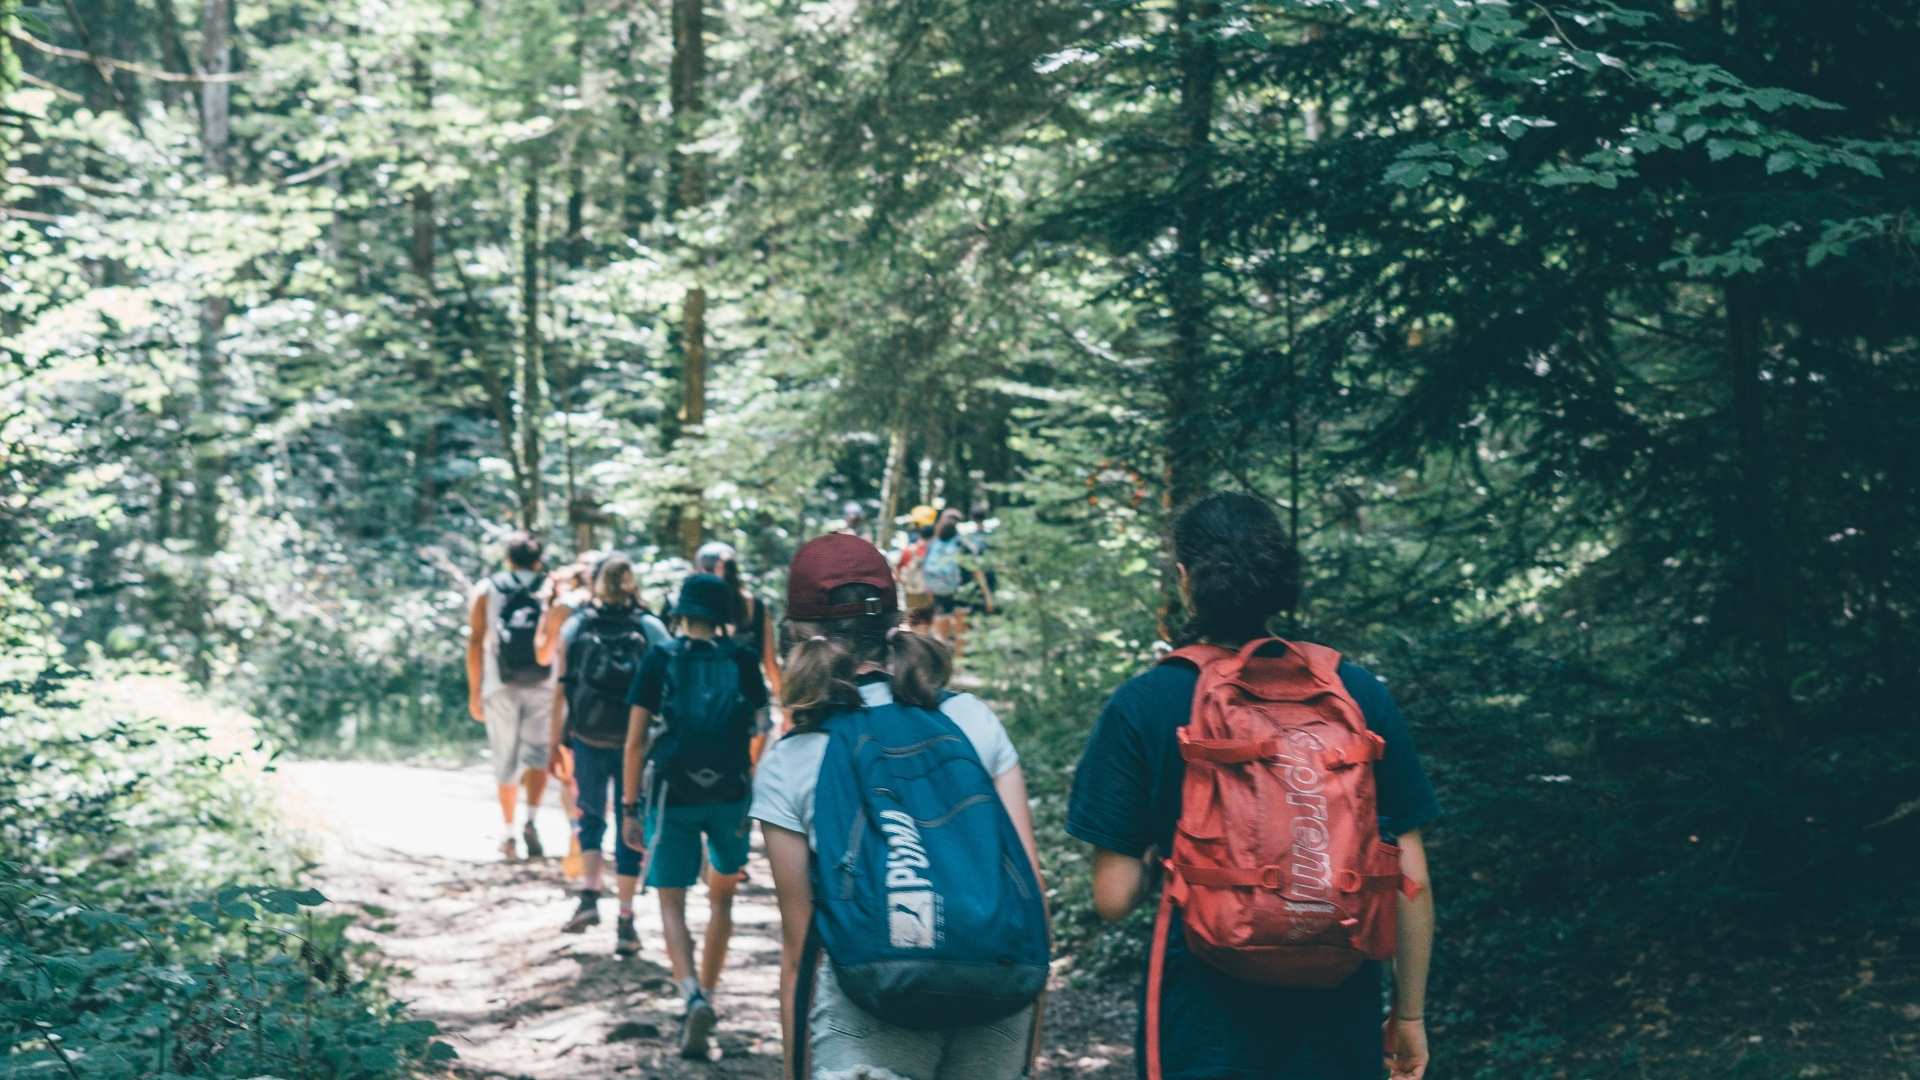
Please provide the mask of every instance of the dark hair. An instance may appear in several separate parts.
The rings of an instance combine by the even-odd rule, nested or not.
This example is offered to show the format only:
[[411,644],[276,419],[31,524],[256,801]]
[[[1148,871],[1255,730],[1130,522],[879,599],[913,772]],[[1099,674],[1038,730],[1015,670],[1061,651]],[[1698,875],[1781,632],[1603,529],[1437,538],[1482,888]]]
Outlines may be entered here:
[[949,541],[955,538],[958,534],[958,526],[955,522],[949,521],[941,525],[938,530],[938,538],[944,541]]
[[[881,665],[891,676],[893,697],[901,704],[928,709],[938,709],[939,695],[952,674],[951,654],[945,646],[927,636],[899,628],[895,612],[816,621],[788,621],[783,624],[786,656],[781,703],[787,708],[797,730],[812,730],[835,709],[859,707],[861,701],[856,680],[857,669],[866,662]],[[833,605],[856,603],[882,595],[876,587],[862,582],[832,588],[826,600]]]
[[929,525],[921,528],[918,532],[920,539],[931,539],[934,534],[934,526]]
[[520,569],[531,569],[540,561],[544,549],[542,541],[537,537],[526,531],[512,533],[506,541],[505,552],[507,560],[511,566]]
[[1268,621],[1278,612],[1296,607],[1300,589],[1300,559],[1277,515],[1263,500],[1240,493],[1216,493],[1199,498],[1178,514],[1173,533],[1175,558],[1186,568],[1192,611],[1179,636],[1183,645],[1204,639],[1223,644],[1238,644],[1266,634]]
[[984,501],[977,501],[972,505],[970,516],[973,521],[983,523],[990,517],[991,511],[990,505]]

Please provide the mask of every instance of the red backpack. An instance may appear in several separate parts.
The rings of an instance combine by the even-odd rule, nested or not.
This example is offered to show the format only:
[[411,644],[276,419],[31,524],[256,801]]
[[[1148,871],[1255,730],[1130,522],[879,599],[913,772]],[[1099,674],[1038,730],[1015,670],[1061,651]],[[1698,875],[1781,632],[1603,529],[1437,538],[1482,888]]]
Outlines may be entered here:
[[[1182,647],[1165,660],[1193,664],[1200,671],[1190,722],[1178,730],[1179,749],[1187,767],[1152,947],[1147,994],[1147,1054],[1150,1080],[1161,1078],[1159,1017],[1166,942],[1174,909],[1180,909],[1188,951],[1236,979],[1268,985],[1331,988],[1343,982],[1367,959],[1389,959],[1396,949],[1397,891],[1418,892],[1400,873],[1400,849],[1380,839],[1373,769],[1386,748],[1338,677],[1340,654],[1322,646],[1270,638],[1249,642],[1237,653],[1211,644]],[[1282,646],[1284,654],[1256,655],[1268,645]]]

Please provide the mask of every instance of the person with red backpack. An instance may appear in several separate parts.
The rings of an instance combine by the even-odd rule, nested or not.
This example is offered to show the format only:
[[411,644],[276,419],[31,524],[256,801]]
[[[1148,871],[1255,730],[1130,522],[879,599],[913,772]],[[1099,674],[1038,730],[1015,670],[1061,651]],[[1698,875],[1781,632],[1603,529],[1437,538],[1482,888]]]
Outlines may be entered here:
[[[1119,920],[1147,897],[1156,870],[1163,880],[1154,938],[1147,960],[1137,1050],[1141,1076],[1150,1080],[1350,1080],[1390,1073],[1394,1080],[1420,1080],[1429,1062],[1423,1012],[1434,912],[1420,829],[1440,813],[1403,718],[1381,680],[1324,646],[1269,637],[1266,624],[1298,599],[1298,557],[1270,506],[1248,495],[1215,493],[1194,503],[1175,522],[1174,550],[1190,620],[1173,655],[1116,689],[1096,724],[1074,776],[1067,831],[1094,846],[1094,907],[1103,918]],[[1380,1026],[1380,962],[1392,958],[1392,1012]]]

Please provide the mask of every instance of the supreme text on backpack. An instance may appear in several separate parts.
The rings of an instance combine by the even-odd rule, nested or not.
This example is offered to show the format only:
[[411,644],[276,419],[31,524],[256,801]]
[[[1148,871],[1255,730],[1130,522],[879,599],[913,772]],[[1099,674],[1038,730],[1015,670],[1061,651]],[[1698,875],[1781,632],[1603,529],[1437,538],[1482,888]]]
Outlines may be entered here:
[[582,610],[583,620],[568,648],[567,669],[571,689],[568,696],[567,723],[571,735],[589,745],[612,749],[624,745],[630,712],[625,697],[649,645],[644,621],[655,617],[636,606],[605,607],[595,604]]
[[503,573],[492,578],[492,585],[501,595],[496,627],[496,661],[500,679],[507,683],[539,682],[547,676],[549,668],[538,661],[536,647],[537,633],[544,606],[538,594],[545,581],[545,575],[537,575],[523,584],[512,574]]
[[682,637],[659,647],[668,651],[661,707],[665,731],[648,752],[655,785],[665,784],[663,796],[668,804],[723,803],[743,800],[749,795],[751,770],[750,745],[753,732],[753,711],[741,689],[742,676],[738,646],[725,636],[702,642]]
[[[889,703],[836,713],[824,725],[829,738],[815,793],[814,921],[810,948],[824,948],[842,991],[857,1005],[885,1022],[916,1029],[960,1028],[991,1022],[1027,1008],[1046,985],[1050,946],[1044,908],[1029,857],[984,765],[958,724],[940,712]],[[812,965],[803,961],[803,977],[811,978]]]
[[1146,1035],[1149,1078],[1160,1074],[1160,999],[1168,932],[1176,909],[1182,919],[1186,948],[1203,961],[1235,978],[1268,985],[1331,988],[1349,977],[1368,959],[1389,959],[1396,949],[1397,891],[1412,889],[1401,877],[1399,848],[1380,839],[1373,765],[1384,753],[1385,741],[1367,729],[1364,715],[1339,678],[1340,655],[1324,647],[1269,638],[1251,641],[1237,652],[1211,645],[1187,646],[1164,660],[1200,668],[1190,721],[1177,732],[1186,777],[1149,962]]

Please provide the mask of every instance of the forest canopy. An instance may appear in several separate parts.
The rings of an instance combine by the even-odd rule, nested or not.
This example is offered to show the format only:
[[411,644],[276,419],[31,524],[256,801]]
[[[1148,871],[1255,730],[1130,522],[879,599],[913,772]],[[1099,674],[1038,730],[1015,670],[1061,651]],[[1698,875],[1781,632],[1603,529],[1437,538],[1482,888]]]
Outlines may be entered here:
[[[662,563],[714,537],[736,544],[770,596],[791,550],[857,503],[885,539],[913,504],[992,505],[1007,612],[986,629],[979,664],[1013,712],[1043,800],[1056,797],[1105,693],[1148,661],[1178,605],[1161,539],[1170,510],[1211,489],[1251,490],[1275,503],[1306,560],[1306,600],[1274,629],[1336,644],[1385,676],[1413,721],[1449,814],[1433,844],[1447,905],[1438,996],[1483,1070],[1601,1052],[1576,1036],[1617,1021],[1656,1056],[1636,987],[1680,978],[1730,949],[1864,948],[1845,927],[1899,927],[1919,808],[1920,635],[1920,16],[1909,3],[1056,0],[914,2],[446,0],[0,0],[0,532],[8,596],[66,664],[154,660],[235,698],[295,745],[462,737],[464,596],[512,527],[537,529],[561,550],[621,547]],[[1506,1022],[1516,991],[1495,973],[1539,968],[1571,973],[1526,1026]],[[1090,971],[1117,940],[1095,929],[1082,897],[1059,917]],[[1799,887],[1824,878],[1858,883],[1810,905]]]

